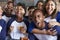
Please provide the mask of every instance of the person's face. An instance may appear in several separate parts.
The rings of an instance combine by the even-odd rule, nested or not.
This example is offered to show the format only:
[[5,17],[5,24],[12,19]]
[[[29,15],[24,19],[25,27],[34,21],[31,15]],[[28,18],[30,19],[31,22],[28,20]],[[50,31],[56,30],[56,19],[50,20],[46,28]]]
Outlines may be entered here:
[[29,11],[29,15],[32,15],[32,13],[34,10],[35,9],[30,9]]
[[9,3],[8,6],[9,9],[12,9],[13,7],[13,3]]
[[16,9],[16,16],[20,17],[24,17],[23,16],[25,12],[24,8],[21,6],[17,6]]
[[7,6],[6,14],[7,14],[11,15],[13,10],[13,3],[9,3]]
[[36,12],[34,15],[34,18],[35,22],[38,27],[41,27],[43,22],[44,22],[44,17],[42,13],[43,12],[38,12],[40,11]]
[[34,10],[35,9],[30,9],[29,12],[28,16],[30,17],[28,18],[32,18],[32,13]]
[[43,10],[43,3],[41,2],[39,2],[37,6],[39,8],[37,9]]
[[56,7],[54,6],[56,6],[54,2],[52,1],[48,1],[46,5],[46,10],[49,15],[51,15],[55,9]]

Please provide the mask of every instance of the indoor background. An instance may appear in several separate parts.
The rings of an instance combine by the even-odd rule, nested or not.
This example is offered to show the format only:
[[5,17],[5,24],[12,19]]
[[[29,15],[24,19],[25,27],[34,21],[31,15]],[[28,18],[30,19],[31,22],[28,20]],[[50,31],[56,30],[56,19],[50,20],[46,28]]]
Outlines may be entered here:
[[[19,2],[23,3],[27,6],[29,6],[36,5],[36,4],[38,0],[4,0],[0,0],[0,4],[1,6],[5,6],[7,2],[8,1],[13,1],[15,5]],[[53,0],[56,1],[58,10],[60,11],[60,0]],[[44,1],[46,0],[42,0]]]

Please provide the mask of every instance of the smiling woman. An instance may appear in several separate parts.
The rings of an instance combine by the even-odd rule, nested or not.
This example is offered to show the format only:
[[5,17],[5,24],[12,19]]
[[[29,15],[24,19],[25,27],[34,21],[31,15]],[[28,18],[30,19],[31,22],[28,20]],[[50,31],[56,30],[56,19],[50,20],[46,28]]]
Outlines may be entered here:
[[[58,39],[60,36],[60,32],[59,34],[60,30],[59,28],[60,26],[60,20],[59,22],[60,18],[60,12],[57,11],[57,6],[56,2],[52,0],[48,0],[47,2],[46,0],[45,9],[47,18],[46,16],[45,21],[47,22],[48,21],[50,27],[52,27],[56,29],[57,33],[57,35],[59,36]],[[56,19],[52,21],[51,22],[52,19]],[[60,40],[59,38],[58,40]],[[47,19],[48,19],[48,20],[47,21]],[[55,22],[55,20],[56,20],[56,21]],[[56,25],[57,25],[57,26],[56,27]],[[53,36],[52,35],[52,37],[53,37]],[[54,37],[54,39],[55,39],[55,38]]]

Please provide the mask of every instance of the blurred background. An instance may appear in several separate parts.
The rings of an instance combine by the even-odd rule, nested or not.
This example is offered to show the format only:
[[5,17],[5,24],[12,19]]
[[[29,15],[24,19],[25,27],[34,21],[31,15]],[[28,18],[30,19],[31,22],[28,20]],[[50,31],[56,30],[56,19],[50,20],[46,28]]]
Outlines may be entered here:
[[[5,6],[8,1],[10,1],[14,2],[14,6],[15,5],[19,2],[23,3],[27,6],[29,6],[36,5],[37,1],[40,1],[38,0],[0,0],[0,4],[2,7]],[[56,1],[57,4],[57,8],[60,12],[60,0],[53,0]],[[44,1],[46,0],[42,0]]]

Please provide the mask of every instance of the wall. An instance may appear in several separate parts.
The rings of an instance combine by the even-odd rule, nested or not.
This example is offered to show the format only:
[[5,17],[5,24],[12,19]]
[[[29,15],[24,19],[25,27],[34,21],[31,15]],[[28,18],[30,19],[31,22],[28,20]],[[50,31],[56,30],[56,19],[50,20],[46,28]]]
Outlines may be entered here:
[[[38,0],[14,0],[14,2],[15,4],[19,2],[26,4],[26,6],[36,5],[36,4]],[[0,0],[0,5],[2,6],[6,5],[6,2],[10,0]],[[60,12],[60,5],[59,0],[55,0],[57,4],[57,8]],[[11,0],[11,1],[12,1],[13,0]]]

